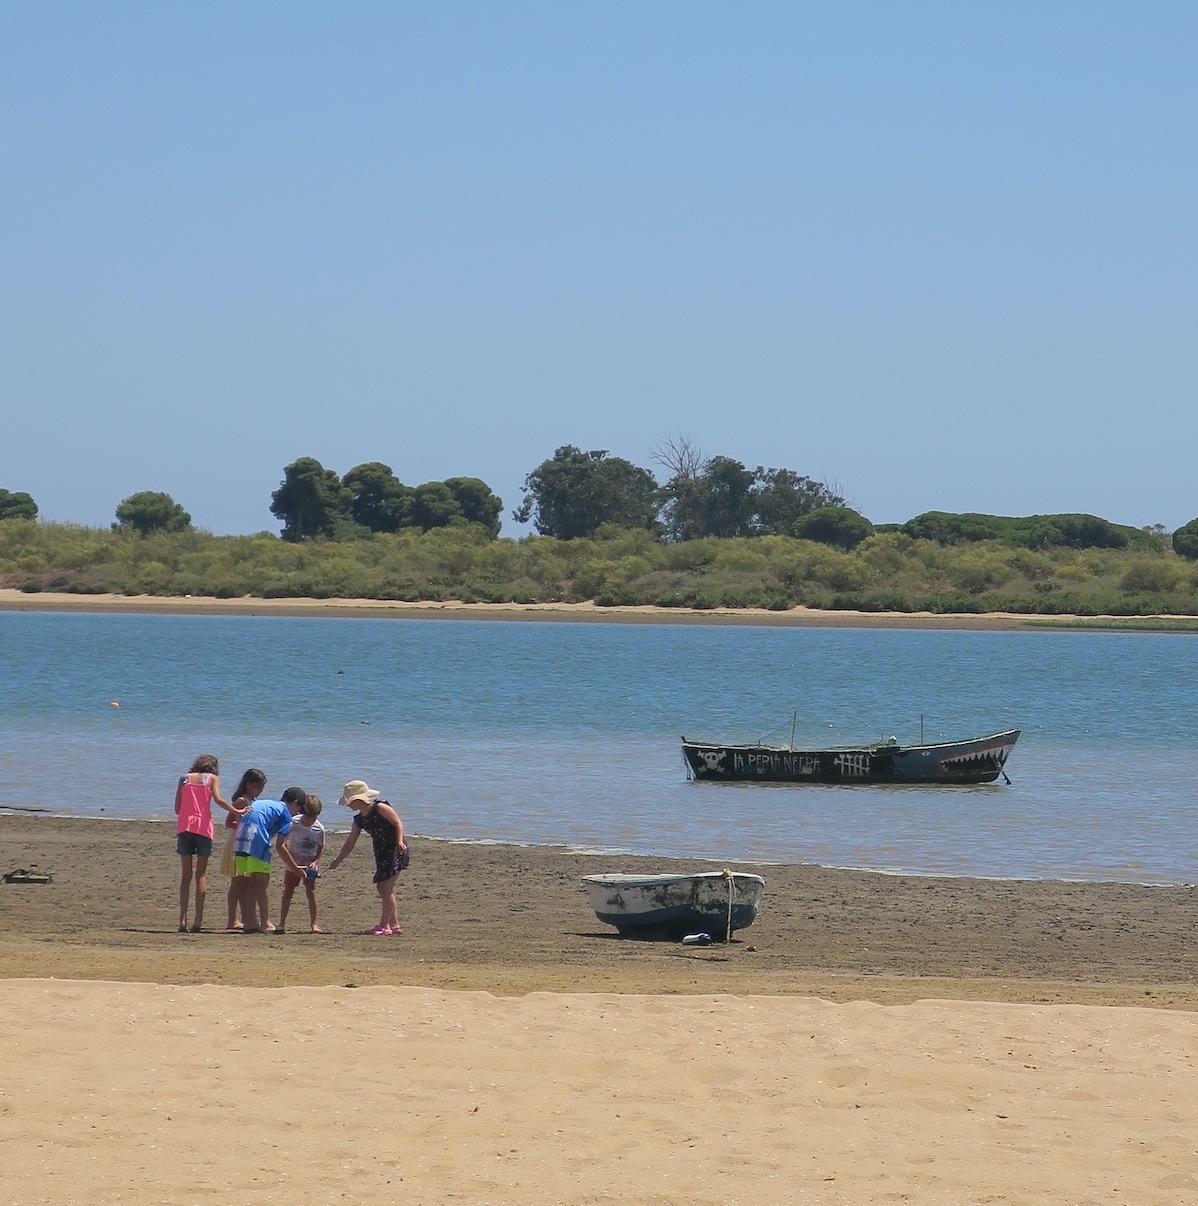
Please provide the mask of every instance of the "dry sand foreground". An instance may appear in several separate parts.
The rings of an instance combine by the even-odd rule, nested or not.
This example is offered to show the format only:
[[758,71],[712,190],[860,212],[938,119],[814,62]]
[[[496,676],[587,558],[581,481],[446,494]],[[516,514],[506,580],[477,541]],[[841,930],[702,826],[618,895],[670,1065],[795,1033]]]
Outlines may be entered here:
[[[619,940],[596,924],[576,883],[579,874],[638,863],[561,851],[416,841],[399,893],[405,937],[373,940],[359,931],[375,919],[365,854],[321,881],[322,917],[334,933],[259,937],[174,933],[177,878],[173,825],[0,815],[0,870],[36,863],[56,876],[51,886],[0,885],[0,1201],[53,1203],[338,1202],[721,1203],[1125,1203],[1129,1206],[1198,1202],[1198,1101],[1192,1092],[1198,1047],[1198,893],[1186,888],[912,879],[802,867],[764,867],[768,892],[760,921],[725,950]],[[223,879],[212,876],[207,922],[223,926]]]
[[1198,1105],[1193,1094],[1198,1016],[1149,1010],[927,1002],[907,1006],[837,1005],[805,998],[534,995],[518,998],[397,987],[261,989],[33,981],[0,981],[0,1041],[6,1064],[0,1088],[0,1181],[8,1201],[27,1203],[341,1202],[624,1203],[1127,1203],[1131,1206],[1198,1201]]

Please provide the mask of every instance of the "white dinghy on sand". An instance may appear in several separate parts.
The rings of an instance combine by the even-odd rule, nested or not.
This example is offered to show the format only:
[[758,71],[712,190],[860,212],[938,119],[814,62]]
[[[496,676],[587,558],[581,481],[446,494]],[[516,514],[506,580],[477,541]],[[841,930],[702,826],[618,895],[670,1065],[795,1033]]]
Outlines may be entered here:
[[716,940],[726,940],[733,931],[745,928],[755,920],[764,894],[765,880],[759,875],[726,870],[688,874],[675,873],[646,875],[611,873],[584,876],[582,881],[598,920],[614,927],[624,936],[679,938],[695,932],[709,932]]

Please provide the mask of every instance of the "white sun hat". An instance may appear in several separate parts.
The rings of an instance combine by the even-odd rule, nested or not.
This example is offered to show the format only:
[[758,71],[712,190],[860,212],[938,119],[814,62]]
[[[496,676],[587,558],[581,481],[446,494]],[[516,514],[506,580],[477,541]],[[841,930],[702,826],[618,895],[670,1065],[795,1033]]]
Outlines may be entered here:
[[346,783],[338,803],[342,805],[347,805],[353,801],[358,800],[372,803],[380,799],[380,792],[369,787],[364,780],[352,780]]

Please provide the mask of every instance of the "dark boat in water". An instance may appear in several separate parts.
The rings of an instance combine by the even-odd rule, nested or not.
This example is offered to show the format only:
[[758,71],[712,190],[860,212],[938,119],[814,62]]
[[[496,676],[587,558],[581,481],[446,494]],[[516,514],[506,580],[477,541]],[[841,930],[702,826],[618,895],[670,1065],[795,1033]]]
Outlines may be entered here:
[[729,745],[681,740],[688,777],[697,780],[868,784],[877,783],[978,784],[994,782],[1001,775],[1006,779],[1004,766],[1022,731],[1015,729],[988,736],[936,744],[900,745],[894,738],[873,744],[816,750],[763,745]]

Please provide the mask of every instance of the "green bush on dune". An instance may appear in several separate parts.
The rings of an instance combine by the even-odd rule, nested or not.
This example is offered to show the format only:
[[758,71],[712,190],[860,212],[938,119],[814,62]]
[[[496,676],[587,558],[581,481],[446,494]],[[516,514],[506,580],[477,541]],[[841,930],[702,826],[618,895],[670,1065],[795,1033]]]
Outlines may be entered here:
[[1035,515],[1023,517],[931,511],[915,517],[901,526],[901,530],[910,536],[946,544],[992,541],[1035,549],[1054,547],[1118,549],[1132,547],[1150,551],[1160,551],[1162,546],[1159,540],[1143,530],[1124,525],[1117,525],[1097,516],[1082,514]]
[[0,520],[0,585],[25,591],[284,598],[367,597],[388,600],[544,603],[593,600],[601,605],[655,605],[673,608],[753,607],[777,610],[797,606],[875,611],[1110,615],[1198,614],[1198,566],[1153,541],[1154,547],[1037,549],[996,539],[947,544],[894,530],[867,536],[851,549],[778,535],[662,543],[650,531],[601,527],[591,539],[562,540],[546,536],[498,540],[481,524],[367,533],[345,541],[317,537],[294,543],[269,534],[220,537],[190,529],[144,535],[19,519]]

